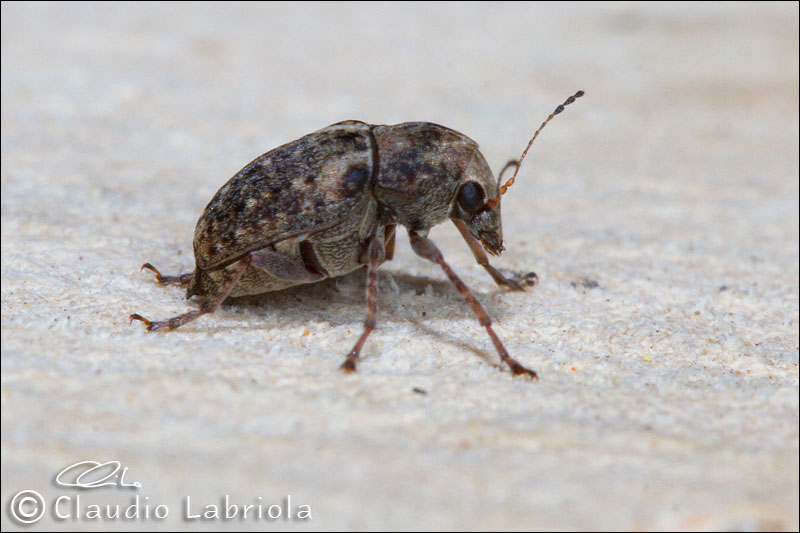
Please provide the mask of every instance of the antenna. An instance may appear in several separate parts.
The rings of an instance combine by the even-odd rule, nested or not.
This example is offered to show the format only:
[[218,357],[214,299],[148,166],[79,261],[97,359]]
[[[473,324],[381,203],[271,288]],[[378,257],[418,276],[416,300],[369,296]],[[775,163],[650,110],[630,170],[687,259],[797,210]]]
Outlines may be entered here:
[[[579,90],[573,95],[566,99],[564,103],[558,106],[547,118],[536,131],[523,152],[517,163],[515,172],[509,180],[501,186],[497,196],[489,200],[483,208],[490,209],[500,201],[500,198],[514,182],[521,165],[534,141],[542,130],[554,117],[562,112],[567,105],[571,104],[578,98],[584,95],[584,90]],[[511,165],[510,161],[503,170],[500,175]]]
[[498,182],[498,187],[500,186],[502,179],[502,177],[508,169],[512,167],[516,168],[519,167],[519,161],[515,159],[513,160],[508,161],[499,174],[497,182]]

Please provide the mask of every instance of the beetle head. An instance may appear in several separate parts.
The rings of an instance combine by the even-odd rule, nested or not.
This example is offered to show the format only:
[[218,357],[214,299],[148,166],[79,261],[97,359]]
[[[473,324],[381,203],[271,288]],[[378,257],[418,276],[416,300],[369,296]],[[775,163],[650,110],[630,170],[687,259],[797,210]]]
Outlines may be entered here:
[[486,251],[493,255],[499,255],[503,249],[500,197],[514,182],[522,162],[537,136],[550,120],[583,95],[584,91],[578,91],[555,109],[536,131],[518,161],[509,162],[499,176],[511,166],[517,166],[513,176],[503,185],[495,178],[475,142],[462,134],[437,124],[416,122],[387,126],[374,126],[372,130],[379,159],[379,170],[373,185],[376,198],[386,208],[393,223],[399,223],[415,231],[425,231],[448,218],[464,221],[472,235],[479,239]]
[[473,159],[460,175],[460,182],[454,191],[449,217],[465,222],[471,234],[479,239],[486,251],[493,255],[499,255],[503,249],[500,201],[489,207],[488,200],[498,195],[498,183],[481,153],[475,150]]
[[[518,161],[510,161],[504,168],[491,192],[481,198],[479,206],[478,198],[481,193],[476,191],[477,187],[469,185],[469,181],[462,185],[456,197],[456,204],[465,202],[470,209],[474,209],[474,213],[470,219],[466,221],[471,233],[480,239],[486,251],[497,256],[503,249],[500,216],[500,198],[514,182],[521,164],[536,138],[549,121],[562,112],[565,107],[584,95],[584,91],[580,90],[568,98],[552,112],[536,131]],[[499,184],[504,172],[512,166],[516,167],[513,176],[504,184]],[[492,176],[487,166],[488,176]],[[489,192],[485,188],[484,193]]]

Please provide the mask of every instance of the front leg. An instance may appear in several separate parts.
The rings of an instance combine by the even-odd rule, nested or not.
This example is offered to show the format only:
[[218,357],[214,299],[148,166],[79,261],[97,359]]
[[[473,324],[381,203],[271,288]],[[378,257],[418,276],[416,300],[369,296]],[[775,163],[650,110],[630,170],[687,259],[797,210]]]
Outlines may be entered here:
[[360,352],[367,338],[376,326],[377,306],[377,270],[379,265],[384,259],[385,255],[384,242],[376,236],[370,238],[367,250],[367,305],[368,309],[366,318],[364,324],[364,331],[340,368],[342,370],[346,372],[355,372],[356,368],[356,363],[360,356]]
[[498,286],[504,286],[515,291],[524,291],[525,289],[519,282],[505,277],[490,264],[487,256],[481,244],[470,232],[466,224],[462,221],[455,219],[451,219],[470,248],[478,264],[482,266],[492,277]]
[[409,231],[410,240],[412,248],[418,255],[437,264],[441,267],[460,293],[471,307],[481,325],[485,327],[500,357],[510,368],[514,375],[525,375],[538,380],[536,372],[523,366],[510,356],[491,327],[492,322],[488,314],[469,289],[447,264],[438,248],[430,239],[414,231]]

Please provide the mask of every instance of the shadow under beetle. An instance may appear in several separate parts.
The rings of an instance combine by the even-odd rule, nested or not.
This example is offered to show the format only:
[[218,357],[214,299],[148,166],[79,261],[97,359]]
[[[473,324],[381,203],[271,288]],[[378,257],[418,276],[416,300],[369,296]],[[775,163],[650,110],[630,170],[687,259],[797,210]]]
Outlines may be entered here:
[[512,183],[531,145],[546,124],[584,92],[580,90],[555,109],[536,132],[518,161],[509,162],[503,170],[516,165],[514,175],[502,187],[493,174],[474,141],[454,130],[432,123],[414,122],[391,125],[372,125],[352,120],[334,124],[261,155],[232,177],[215,195],[199,219],[194,233],[195,272],[178,276],[164,276],[148,262],[141,266],[155,272],[158,283],[186,286],[186,297],[199,296],[200,308],[164,321],[151,321],[135,313],[129,319],[145,322],[148,331],[176,328],[204,314],[213,312],[226,298],[263,293],[343,275],[365,266],[367,271],[367,315],[362,333],[340,368],[354,372],[363,344],[376,325],[377,303],[377,267],[393,257],[396,225],[406,226],[414,253],[440,266],[487,331],[499,355],[515,375],[538,376],[510,356],[492,328],[490,317],[468,288],[445,261],[437,246],[427,236],[431,227],[451,218],[478,261],[498,285],[513,290],[525,290],[517,281],[507,278],[490,265],[486,254],[499,255],[503,249],[500,197]]

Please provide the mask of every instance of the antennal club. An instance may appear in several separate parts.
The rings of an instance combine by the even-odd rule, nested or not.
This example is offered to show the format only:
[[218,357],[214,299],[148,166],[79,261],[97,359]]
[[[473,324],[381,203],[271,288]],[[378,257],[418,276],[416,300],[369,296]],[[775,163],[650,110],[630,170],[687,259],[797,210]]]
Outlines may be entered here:
[[[516,169],[513,175],[506,183],[501,186],[497,196],[489,200],[485,205],[485,209],[490,209],[500,201],[500,198],[514,182],[521,165],[534,141],[542,130],[554,117],[562,112],[567,105],[571,104],[578,98],[584,95],[584,90],[579,90],[573,95],[566,99],[566,101],[555,109],[540,126],[536,131],[517,162]],[[511,165],[510,161],[503,170],[500,175]]]

